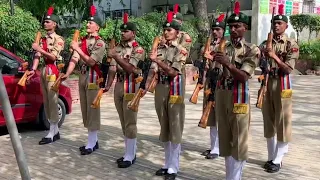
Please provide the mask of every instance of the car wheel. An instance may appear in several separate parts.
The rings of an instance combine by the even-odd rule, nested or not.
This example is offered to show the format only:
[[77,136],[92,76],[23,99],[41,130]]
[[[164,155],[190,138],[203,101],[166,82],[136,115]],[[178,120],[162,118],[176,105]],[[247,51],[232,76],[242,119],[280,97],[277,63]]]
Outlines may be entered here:
[[[40,110],[37,122],[40,126],[40,128],[45,130],[49,130],[50,126],[50,124],[47,118],[45,112],[43,104]],[[59,122],[58,124],[59,128],[61,127],[65,119],[66,113],[66,108],[64,102],[60,99],[58,99],[58,110]]]

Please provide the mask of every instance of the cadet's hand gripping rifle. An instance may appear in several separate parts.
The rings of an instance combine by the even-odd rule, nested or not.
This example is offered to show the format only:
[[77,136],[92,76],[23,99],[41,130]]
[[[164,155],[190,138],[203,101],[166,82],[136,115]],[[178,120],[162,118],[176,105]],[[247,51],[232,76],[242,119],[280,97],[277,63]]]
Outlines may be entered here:
[[[267,87],[269,76],[268,63],[265,63],[264,79],[263,77],[261,80],[261,86],[258,92],[258,96],[257,100],[256,107],[260,109],[262,108],[262,106],[267,89]],[[275,7],[273,7],[272,17],[271,22],[270,33],[269,31],[268,36],[266,44],[266,48],[268,49],[272,49],[273,32],[274,22],[273,20],[275,11]],[[268,59],[265,60],[268,61]]]

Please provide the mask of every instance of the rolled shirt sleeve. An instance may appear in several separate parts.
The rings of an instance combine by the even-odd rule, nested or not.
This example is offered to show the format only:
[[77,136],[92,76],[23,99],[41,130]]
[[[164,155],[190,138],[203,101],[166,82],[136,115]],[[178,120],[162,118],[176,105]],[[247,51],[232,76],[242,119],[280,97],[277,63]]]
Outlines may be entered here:
[[242,66],[241,65],[241,70],[245,72],[251,76],[254,73],[255,69],[258,65],[259,64],[260,52],[259,48],[257,46],[253,46],[251,49],[244,58]]

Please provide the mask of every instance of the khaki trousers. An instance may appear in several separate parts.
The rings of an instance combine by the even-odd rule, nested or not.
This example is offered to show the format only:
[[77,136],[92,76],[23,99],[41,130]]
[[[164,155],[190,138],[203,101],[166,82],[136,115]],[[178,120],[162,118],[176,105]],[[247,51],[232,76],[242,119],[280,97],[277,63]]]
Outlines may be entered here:
[[264,138],[270,138],[274,137],[277,132],[277,140],[281,142],[287,142],[291,141],[292,131],[292,98],[281,98],[280,78],[269,78],[267,90],[264,100],[262,110],[263,117],[264,123]]
[[137,112],[135,112],[129,109],[128,108],[127,106],[129,101],[126,101],[124,98],[124,82],[118,82],[115,84],[114,97],[114,101],[119,117],[120,120],[123,133],[124,136],[130,139],[133,139],[137,137]]
[[86,74],[80,74],[79,81],[79,92],[81,109],[84,127],[86,127],[89,131],[93,131],[100,130],[101,121],[100,112],[100,107],[96,109],[90,107],[95,98],[99,90],[100,89],[88,89],[88,75]]
[[[40,79],[43,97],[43,101],[45,113],[47,118],[50,122],[51,123],[58,123],[59,119],[58,110],[58,93],[54,91],[51,90],[51,87],[54,83],[54,81],[48,81],[47,80],[47,74],[45,66],[41,71],[41,74]],[[56,75],[52,75],[50,76],[54,76]]]
[[248,114],[237,114],[233,113],[233,108],[234,104],[233,99],[233,94],[232,90],[228,90],[216,89],[216,118],[218,122],[219,127],[218,129],[219,141],[220,155],[224,157],[232,156],[235,159],[239,161],[248,160],[248,140],[250,120],[250,106]]
[[[180,144],[182,141],[182,137],[184,125],[185,117],[185,106],[184,102],[180,104],[170,104],[169,102],[170,94],[169,96],[170,87],[168,83],[164,84],[160,83],[156,85],[155,92],[155,97],[154,95],[155,102],[155,106],[157,114],[160,124],[161,128],[160,133],[160,141],[165,142],[171,141],[172,143],[176,144]],[[183,87],[183,93],[186,92],[185,91],[185,87]],[[184,93],[183,95],[183,99],[184,97]]]

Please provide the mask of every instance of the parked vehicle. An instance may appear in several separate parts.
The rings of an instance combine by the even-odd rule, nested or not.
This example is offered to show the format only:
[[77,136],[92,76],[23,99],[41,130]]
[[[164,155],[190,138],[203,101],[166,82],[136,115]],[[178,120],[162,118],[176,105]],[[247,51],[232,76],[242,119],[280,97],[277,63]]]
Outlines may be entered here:
[[[43,98],[41,90],[40,81],[40,71],[36,71],[36,73],[28,82],[25,87],[22,87],[17,84],[20,79],[24,73],[21,69],[22,64],[24,60],[6,49],[0,46],[0,61],[5,61],[5,65],[2,69],[3,78],[12,108],[13,114],[15,118],[16,123],[24,123],[26,122],[35,123],[43,129],[49,129],[49,123],[45,115],[43,104]],[[70,88],[63,82],[60,87],[59,92],[58,106],[59,112],[59,127],[63,124],[66,115],[71,113],[72,109],[72,101]],[[0,105],[0,127],[6,125],[4,117],[2,110],[1,103]]]

